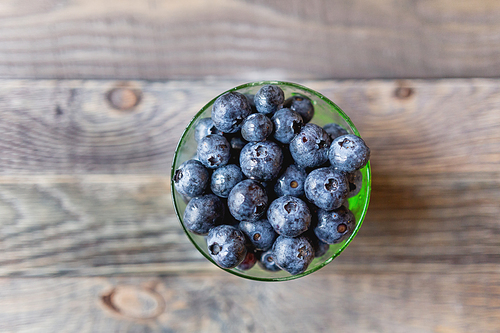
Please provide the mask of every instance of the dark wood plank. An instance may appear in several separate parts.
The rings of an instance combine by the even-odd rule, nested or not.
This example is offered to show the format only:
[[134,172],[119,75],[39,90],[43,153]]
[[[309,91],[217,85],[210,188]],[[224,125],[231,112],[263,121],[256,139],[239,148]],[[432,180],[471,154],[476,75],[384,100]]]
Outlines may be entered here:
[[[120,111],[112,108],[105,96],[118,84],[106,81],[25,81],[5,80],[0,82],[1,144],[0,165],[0,249],[4,255],[0,267],[0,276],[68,276],[180,274],[189,271],[212,272],[218,270],[202,258],[184,237],[172,210],[168,178],[171,154],[184,125],[206,100],[237,83],[232,81],[212,82],[196,81],[156,82],[128,82],[129,87],[140,95],[139,104],[130,110]],[[310,81],[305,84],[322,92],[340,105],[351,116],[372,149],[373,193],[370,209],[364,225],[355,240],[341,256],[323,270],[327,273],[400,273],[497,272],[500,261],[498,217],[500,213],[500,135],[500,85],[499,80],[394,81]],[[119,105],[135,104],[132,94],[124,93],[129,99]]]
[[210,76],[234,77],[247,79],[278,78],[311,79],[326,78],[464,77],[497,77],[500,73],[499,15],[500,6],[496,0],[482,0],[459,2],[446,0],[424,1],[372,1],[286,0],[209,1],[190,0],[179,2],[164,0],[108,0],[105,5],[98,1],[76,1],[51,0],[42,2],[10,1],[0,9],[0,78],[96,78],[151,79],[194,78]]
[[244,280],[222,273],[207,275],[188,275],[158,279],[138,278],[109,278],[0,279],[0,329],[4,332],[197,332],[318,332],[345,331],[349,332],[440,333],[480,333],[497,332],[500,325],[499,306],[500,281],[497,274],[433,274],[423,273],[401,274],[317,274],[286,283],[263,283]]

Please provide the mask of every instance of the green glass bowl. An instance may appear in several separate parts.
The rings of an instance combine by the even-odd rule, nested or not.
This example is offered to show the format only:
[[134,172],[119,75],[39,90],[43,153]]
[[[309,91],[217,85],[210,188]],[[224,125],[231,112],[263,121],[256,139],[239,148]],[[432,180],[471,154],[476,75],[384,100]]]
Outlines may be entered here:
[[[356,217],[356,226],[351,236],[340,243],[331,245],[326,254],[319,258],[315,258],[304,273],[293,276],[285,271],[272,272],[264,270],[257,264],[249,270],[244,271],[236,268],[224,270],[235,275],[245,278],[262,281],[284,281],[299,278],[314,272],[328,264],[344,250],[356,235],[365,217],[370,199],[371,182],[370,162],[361,171],[363,178],[362,188],[357,196],[348,199],[350,209]],[[285,92],[285,98],[298,94],[304,95],[311,99],[315,109],[315,113],[311,122],[321,126],[334,122],[341,125],[350,133],[361,136],[350,119],[338,106],[321,94],[308,88],[294,83],[278,81],[262,81],[241,85],[224,92],[235,91],[245,94],[254,94],[264,85],[270,84],[277,85]],[[195,235],[186,229],[183,222],[183,215],[186,207],[186,203],[182,196],[175,190],[173,179],[174,171],[185,161],[191,159],[196,155],[197,143],[194,137],[195,127],[199,119],[211,116],[212,105],[218,96],[203,107],[188,124],[179,141],[174,154],[171,175],[171,187],[174,207],[178,218],[187,236],[198,250],[210,261],[219,268],[209,255],[204,236]]]

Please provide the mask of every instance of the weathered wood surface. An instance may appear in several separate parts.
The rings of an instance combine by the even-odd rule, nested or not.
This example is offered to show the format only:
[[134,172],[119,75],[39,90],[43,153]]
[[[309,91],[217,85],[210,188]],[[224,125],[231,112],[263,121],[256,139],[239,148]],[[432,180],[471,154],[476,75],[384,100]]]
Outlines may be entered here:
[[[172,152],[184,125],[207,100],[241,81],[191,81],[149,82],[0,80],[0,286],[0,332],[50,332],[58,329],[69,332],[260,332],[350,331],[357,332],[496,332],[500,326],[500,306],[498,302],[500,263],[500,81],[491,79],[456,80],[366,81],[317,81],[301,82],[337,102],[350,116],[372,149],[373,189],[369,213],[356,239],[337,260],[313,275],[293,282],[266,284],[247,281],[228,275],[205,261],[184,236],[171,207],[169,188],[169,172]],[[129,87],[110,97],[110,92]]]
[[0,331],[5,332],[76,332],[80,333],[109,332],[194,332],[198,333],[229,332],[241,333],[252,332],[284,332],[288,333],[317,332],[470,333],[498,332],[500,321],[499,313],[500,281],[498,274],[432,274],[423,272],[412,274],[314,274],[306,278],[284,283],[265,283],[248,281],[222,273],[216,274],[161,278],[64,278],[42,279],[0,279]]
[[193,0],[172,1],[168,0],[49,0],[45,1],[3,0],[0,9],[0,78],[96,78],[147,79],[197,78],[211,76],[245,78],[249,79],[276,78],[314,79],[325,78],[466,77],[496,77],[500,75],[500,3],[495,0],[468,0],[464,1],[442,0],[380,0],[376,1],[360,0],[333,1],[327,0],[265,0],[217,0],[213,1]]

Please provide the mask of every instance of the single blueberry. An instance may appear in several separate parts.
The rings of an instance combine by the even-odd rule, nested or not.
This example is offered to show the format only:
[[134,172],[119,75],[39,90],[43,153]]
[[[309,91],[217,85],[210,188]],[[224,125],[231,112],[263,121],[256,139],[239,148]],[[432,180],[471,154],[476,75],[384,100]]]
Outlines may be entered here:
[[309,123],[304,126],[298,135],[293,138],[289,146],[290,152],[296,164],[300,167],[316,167],[321,165],[328,161],[328,153],[331,141],[330,136],[320,127],[318,125]]
[[328,244],[333,244],[338,243],[350,236],[355,228],[355,217],[351,211],[343,206],[333,211],[318,210],[318,223],[314,230],[314,232],[319,239]]
[[203,118],[198,121],[198,122],[195,128],[195,140],[198,142],[204,137],[208,135],[213,134],[223,135],[223,132],[219,131],[214,125],[211,118]]
[[338,137],[334,139],[329,150],[329,159],[332,166],[341,171],[349,173],[361,168],[366,165],[370,157],[370,151],[363,139],[353,134],[349,134]]
[[314,115],[314,108],[309,98],[305,96],[297,94],[287,99],[284,103],[283,107],[288,108],[299,113],[303,119],[304,123],[308,123],[312,119]]
[[340,136],[348,134],[347,130],[338,124],[334,123],[330,123],[324,126],[323,127],[323,128],[330,136],[332,140]]
[[247,94],[249,93],[243,95],[247,98],[247,99],[251,108],[253,114],[257,112],[257,110],[255,106],[254,99],[254,95],[252,94]]
[[330,245],[320,240],[316,235],[313,230],[310,229],[303,235],[309,242],[313,248],[314,252],[314,258],[321,257],[327,253],[329,249]]
[[224,136],[214,134],[203,137],[199,142],[197,149],[197,154],[198,158],[203,165],[208,168],[213,169],[223,166],[227,164],[230,158],[230,147],[229,143]]
[[259,266],[265,270],[273,272],[279,271],[282,269],[276,265],[273,255],[272,250],[270,250],[263,253],[261,253],[259,261]]
[[257,261],[257,257],[255,253],[247,248],[247,253],[244,260],[236,267],[240,270],[248,270],[252,268],[255,264]]
[[241,129],[241,136],[247,141],[254,142],[263,141],[272,133],[273,129],[273,124],[271,120],[265,115],[261,113],[255,113],[247,117],[243,122]]
[[242,138],[238,136],[233,136],[230,141],[231,149],[233,150],[237,150],[241,151],[241,150],[247,143],[248,142],[242,139]]
[[243,175],[241,171],[240,167],[234,164],[230,164],[221,167],[215,170],[212,175],[211,180],[211,189],[214,194],[218,196],[223,198],[227,198],[232,188],[238,183],[243,180]]
[[240,93],[234,92],[228,92],[218,97],[213,105],[211,118],[216,128],[225,133],[234,133],[240,130],[243,120],[252,113],[251,108],[246,97]]
[[309,209],[306,203],[300,199],[292,196],[283,196],[273,201],[270,205],[267,214],[269,222],[276,232],[281,235],[289,237],[295,237],[306,231],[310,226],[312,217]]
[[292,196],[299,197],[304,195],[304,184],[307,174],[304,170],[299,168],[295,165],[290,165],[285,171],[277,180],[275,185],[274,190],[277,196],[281,196],[288,195]]
[[289,144],[294,137],[299,133],[303,126],[303,121],[301,116],[296,112],[288,108],[284,108],[279,110],[273,115],[272,120],[275,130],[274,134],[274,138],[278,141],[285,144]]
[[318,239],[316,240],[318,241],[313,244],[315,245],[312,245],[315,252],[314,254],[315,258],[321,257],[327,253],[330,247],[330,245]]
[[230,151],[230,159],[228,163],[229,164],[235,164],[239,165],[239,157],[241,150],[248,142],[242,139],[240,135],[242,133],[238,132],[233,134],[229,135],[226,134],[226,137],[230,143],[231,148]]
[[228,207],[231,214],[233,216],[240,221],[257,221],[266,211],[268,202],[268,198],[264,187],[258,182],[250,179],[246,179],[237,184],[230,192],[228,198]]
[[245,238],[242,232],[235,227],[227,225],[220,225],[213,228],[209,231],[207,239],[206,238],[208,251],[213,260],[221,267],[227,269],[236,267],[245,259],[247,251],[245,244]]
[[253,245],[256,250],[266,251],[271,248],[277,236],[273,228],[267,219],[262,219],[254,222],[242,221],[239,225],[239,229],[246,235],[248,239]]
[[339,208],[343,203],[349,192],[349,187],[347,179],[344,173],[338,171],[330,167],[321,168],[311,171],[306,178],[304,186],[305,194],[308,200],[320,208],[327,210],[331,210]]
[[178,169],[174,170],[174,176],[173,178],[175,187],[178,192],[184,196],[189,197],[194,197],[203,194],[208,184],[208,181],[210,177],[208,170],[204,167],[202,163],[196,160],[188,160],[181,164]]
[[274,179],[279,175],[283,161],[283,154],[279,146],[275,142],[269,141],[264,141],[262,142],[248,143],[242,150],[240,154],[240,166],[243,174],[249,178],[262,181],[269,181]]
[[272,250],[272,256],[277,266],[293,275],[296,275],[305,272],[307,268],[314,258],[314,250],[311,245],[305,237],[292,238],[283,236],[279,236],[274,243]]
[[356,170],[356,171],[347,174],[347,178],[349,185],[349,193],[347,197],[348,198],[350,198],[356,196],[360,191],[362,187],[363,176],[360,170]]
[[183,217],[183,222],[185,227],[192,232],[199,235],[206,235],[210,229],[223,222],[224,214],[224,208],[223,204],[219,198],[213,194],[204,195],[192,198],[187,205]]
[[257,111],[264,114],[272,114],[281,108],[283,104],[284,100],[284,94],[283,90],[279,87],[275,85],[266,85],[261,87],[254,97],[254,101]]

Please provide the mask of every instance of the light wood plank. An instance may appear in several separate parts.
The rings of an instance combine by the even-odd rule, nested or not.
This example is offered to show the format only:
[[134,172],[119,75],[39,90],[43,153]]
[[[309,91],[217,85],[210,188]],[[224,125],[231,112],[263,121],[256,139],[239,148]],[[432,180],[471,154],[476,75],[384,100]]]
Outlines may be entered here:
[[[174,149],[183,129],[195,113],[207,102],[222,92],[243,82],[240,81],[173,81],[164,83],[139,81],[128,82],[124,84],[141,93],[140,103],[133,110],[120,111],[113,108],[106,98],[108,92],[125,83],[110,81],[60,81],[0,80],[0,149],[0,174],[155,174],[168,175]],[[500,122],[500,86],[498,80],[472,79],[468,80],[406,81],[306,81],[301,83],[321,92],[339,105],[352,119],[373,150],[374,172],[382,172],[387,175],[400,174],[443,174],[453,172],[495,172],[500,160],[500,135],[498,129]],[[413,93],[407,99],[394,95],[401,85],[411,85]]]
[[164,0],[77,0],[73,1],[55,0],[44,1],[8,0],[0,5],[0,78],[99,78],[144,79],[198,78],[212,76],[252,79],[356,78],[433,77],[497,77],[500,73],[500,22],[500,5],[494,0],[453,1],[449,0],[418,1],[364,0],[339,1],[319,0],[304,1],[220,0],[213,1],[193,0],[174,1]]
[[[0,264],[0,276],[90,276],[180,274],[190,271],[203,272],[218,270],[200,255],[185,236],[173,211],[167,179],[162,177],[108,176],[86,176],[73,179],[66,177],[43,182],[0,184],[0,209],[1,225],[0,251],[4,254]],[[500,209],[497,204],[500,179],[491,186],[494,190],[484,190],[473,180],[458,193],[454,188],[455,180],[432,177],[415,177],[408,179],[399,177],[392,179],[400,188],[375,181],[373,200],[365,223],[354,241],[341,256],[323,270],[327,272],[377,272],[414,273],[422,271],[440,273],[466,269],[471,272],[500,273],[498,264],[500,260],[498,221]]]
[[109,278],[0,279],[0,329],[4,332],[164,332],[335,332],[454,333],[480,333],[497,332],[500,323],[498,298],[500,291],[500,281],[497,274],[431,274],[425,273],[403,274],[317,274],[285,283],[261,283],[241,279],[222,273],[218,274],[161,278]]

